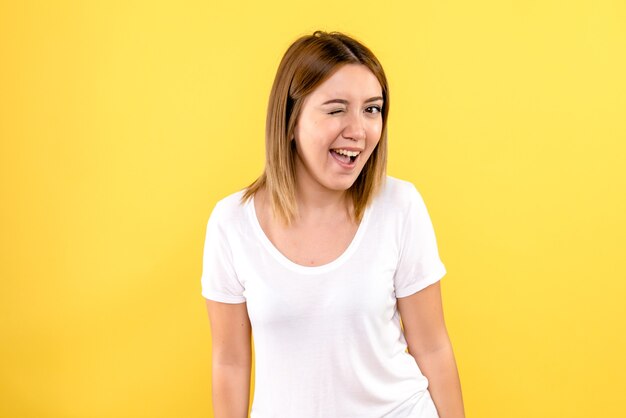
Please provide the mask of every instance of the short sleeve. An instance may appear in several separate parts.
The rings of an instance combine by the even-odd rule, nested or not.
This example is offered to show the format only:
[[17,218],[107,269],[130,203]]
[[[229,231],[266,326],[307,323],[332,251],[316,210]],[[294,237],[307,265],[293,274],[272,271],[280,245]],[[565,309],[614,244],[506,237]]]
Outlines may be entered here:
[[407,189],[409,203],[401,231],[400,254],[398,263],[394,278],[394,282],[396,298],[409,296],[438,281],[446,274],[446,269],[440,258],[435,234],[430,217],[422,197],[412,182]]
[[232,254],[225,228],[227,226],[223,220],[223,208],[220,201],[215,206],[211,214],[207,223],[203,254],[202,276],[201,277],[202,295],[207,299],[227,303],[241,303],[247,301],[243,294],[244,288],[237,276],[234,267]]

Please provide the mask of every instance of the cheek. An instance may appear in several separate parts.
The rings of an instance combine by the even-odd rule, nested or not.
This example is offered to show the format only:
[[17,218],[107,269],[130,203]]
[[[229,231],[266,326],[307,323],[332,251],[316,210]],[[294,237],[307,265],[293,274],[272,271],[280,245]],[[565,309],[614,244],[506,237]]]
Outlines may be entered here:
[[333,136],[334,135],[341,130],[341,126],[338,120],[310,120],[302,124],[302,128],[301,131],[302,135],[305,135],[310,138],[314,138],[318,140],[325,140],[329,135]]
[[382,120],[381,120],[372,125],[372,134],[379,138],[382,131]]
[[327,137],[329,136],[336,137],[342,129],[342,125],[338,119],[331,119],[327,120],[319,121],[316,125],[316,131],[321,135],[319,136]]

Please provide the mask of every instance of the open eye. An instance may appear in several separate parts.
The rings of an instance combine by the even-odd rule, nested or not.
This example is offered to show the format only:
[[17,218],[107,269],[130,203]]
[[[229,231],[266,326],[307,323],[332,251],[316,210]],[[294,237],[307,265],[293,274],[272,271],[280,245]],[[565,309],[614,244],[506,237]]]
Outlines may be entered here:
[[373,112],[373,111],[369,113],[377,114],[375,113],[381,113],[381,107],[377,106],[370,106],[366,109],[376,109],[377,112]]

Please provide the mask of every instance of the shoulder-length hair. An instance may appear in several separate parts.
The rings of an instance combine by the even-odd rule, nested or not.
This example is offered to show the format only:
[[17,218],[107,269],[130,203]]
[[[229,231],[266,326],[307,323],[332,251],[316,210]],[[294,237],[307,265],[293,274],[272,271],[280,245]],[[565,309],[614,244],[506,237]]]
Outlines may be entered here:
[[383,104],[381,111],[383,124],[380,139],[358,177],[347,192],[353,203],[355,219],[360,222],[367,206],[378,192],[386,179],[387,151],[387,120],[389,109],[389,92],[387,79],[379,61],[369,49],[357,40],[340,32],[326,32],[318,30],[312,34],[300,37],[287,49],[279,65],[271,91],[268,105],[266,121],[266,162],[264,172],[253,183],[246,187],[241,199],[241,203],[247,202],[261,187],[266,186],[273,215],[288,226],[297,217],[298,211],[295,195],[295,141],[290,140],[294,135],[295,126],[305,98],[336,71],[341,66],[347,64],[361,64],[366,66],[377,78],[382,88]]

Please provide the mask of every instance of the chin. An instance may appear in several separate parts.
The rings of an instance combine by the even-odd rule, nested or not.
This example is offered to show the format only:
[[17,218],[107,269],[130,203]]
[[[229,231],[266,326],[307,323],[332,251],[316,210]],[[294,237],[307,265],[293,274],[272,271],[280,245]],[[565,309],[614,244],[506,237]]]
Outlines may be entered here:
[[347,177],[341,180],[343,181],[336,181],[331,184],[329,188],[332,190],[341,191],[346,191],[351,188],[354,183],[355,183],[358,176],[354,177],[354,179],[351,179],[346,176]]

